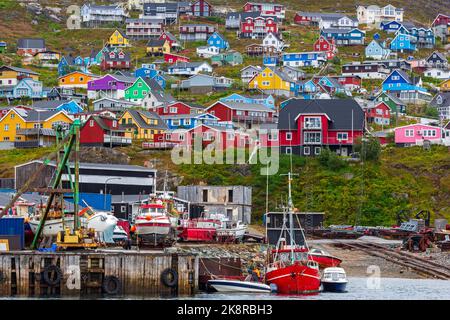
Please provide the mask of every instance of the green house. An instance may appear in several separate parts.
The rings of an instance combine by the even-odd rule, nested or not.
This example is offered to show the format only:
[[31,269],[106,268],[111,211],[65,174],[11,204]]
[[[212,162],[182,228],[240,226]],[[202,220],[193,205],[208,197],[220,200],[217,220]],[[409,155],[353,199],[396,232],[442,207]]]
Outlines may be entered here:
[[243,59],[242,54],[234,50],[230,50],[230,51],[225,52],[211,57],[211,60],[212,64],[217,66],[228,65],[234,66],[239,65],[243,63]]
[[402,113],[402,114],[406,113],[406,105],[402,100],[391,94],[384,92],[383,92],[377,96],[375,100],[378,102],[383,102],[387,104],[391,109],[391,114],[393,114]]
[[137,102],[141,102],[146,97],[149,92],[159,92],[164,95],[164,89],[159,85],[157,81],[153,79],[139,77],[133,84],[125,90],[125,99],[129,101]]
[[6,52],[7,48],[7,43],[3,41],[0,41],[0,53],[2,53]]

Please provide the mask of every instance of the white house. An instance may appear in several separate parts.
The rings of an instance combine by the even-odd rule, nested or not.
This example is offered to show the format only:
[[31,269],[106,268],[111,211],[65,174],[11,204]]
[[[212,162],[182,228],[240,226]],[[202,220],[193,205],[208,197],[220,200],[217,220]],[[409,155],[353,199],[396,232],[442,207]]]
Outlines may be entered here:
[[356,28],[360,25],[359,24],[358,20],[355,20],[346,16],[345,15],[340,17],[331,15],[329,16],[324,16],[320,19],[319,24],[319,28],[321,29],[340,28]]
[[122,6],[118,5],[93,5],[88,3],[83,5],[80,10],[81,22],[86,25],[91,26],[104,23],[111,23],[118,22],[123,23],[127,16]]
[[257,66],[249,65],[240,70],[241,72],[241,81],[244,83],[248,83],[255,75],[259,74],[262,70],[263,69],[259,66]]
[[169,67],[167,73],[170,75],[191,75],[189,76],[195,75],[200,73],[212,73],[213,69],[209,63],[202,61],[204,62],[178,62],[175,64]]
[[264,38],[262,44],[263,47],[274,47],[277,52],[280,52],[284,50],[288,45],[286,45],[284,41],[277,36],[276,34],[272,33],[268,33]]
[[213,56],[217,55],[220,53],[220,49],[218,47],[212,46],[200,46],[202,47],[197,47],[196,51],[198,56],[204,58],[209,58]]
[[450,78],[450,70],[446,69],[433,68],[429,68],[424,72],[424,76],[442,80],[445,80]]
[[383,7],[380,7],[376,5],[368,5],[370,6],[359,5],[357,8],[357,18],[359,23],[366,24],[378,24],[384,21],[392,21],[403,22],[403,15],[404,11],[403,8],[397,8],[390,4]]

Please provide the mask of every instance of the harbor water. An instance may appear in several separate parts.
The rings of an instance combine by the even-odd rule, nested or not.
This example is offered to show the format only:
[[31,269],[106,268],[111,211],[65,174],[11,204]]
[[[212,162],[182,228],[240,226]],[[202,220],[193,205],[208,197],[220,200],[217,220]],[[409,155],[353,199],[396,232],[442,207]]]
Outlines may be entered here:
[[[334,293],[324,292],[314,295],[301,296],[297,295],[260,294],[218,293],[199,293],[194,296],[179,296],[175,298],[163,297],[129,295],[120,297],[84,297],[81,299],[88,299],[92,298],[99,299],[143,300],[150,299],[173,299],[182,300],[186,299],[205,300],[423,300],[424,296],[428,300],[446,300],[450,299],[450,281],[444,280],[420,279],[388,278],[380,278],[379,282],[371,278],[348,277],[347,291],[344,293]],[[17,299],[25,300],[29,298],[0,297],[0,300]],[[58,297],[50,297],[48,298],[36,298],[39,299],[58,299]],[[73,297],[63,299],[78,299]]]

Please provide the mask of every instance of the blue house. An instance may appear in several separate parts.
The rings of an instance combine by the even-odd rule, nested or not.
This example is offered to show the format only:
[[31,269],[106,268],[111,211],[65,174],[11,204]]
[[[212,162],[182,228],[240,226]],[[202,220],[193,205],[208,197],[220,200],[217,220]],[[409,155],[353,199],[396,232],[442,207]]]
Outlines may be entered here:
[[223,102],[235,102],[247,104],[260,104],[272,109],[276,108],[275,107],[275,100],[273,96],[271,95],[246,96],[235,93],[232,94],[226,97],[220,98],[219,100]]
[[380,43],[373,39],[365,49],[365,55],[367,58],[371,58],[377,60],[383,60],[388,58],[391,52],[391,50],[385,47],[385,43],[384,42],[380,44]]
[[361,45],[363,45],[365,41],[365,32],[360,30],[357,28],[339,29],[332,28],[328,29],[322,29],[320,34],[328,40],[334,39],[337,46]]
[[229,49],[229,44],[225,37],[217,32],[215,32],[208,38],[207,43],[210,46],[218,47],[221,50],[225,50]]
[[37,110],[59,111],[63,110],[69,114],[74,114],[83,112],[83,109],[76,101],[72,100],[50,100],[48,101],[39,101],[35,102],[33,106]]
[[59,62],[58,67],[58,74],[59,76],[63,76],[67,74],[76,70],[82,71],[83,72],[87,72],[87,65],[82,57],[79,56],[74,58],[70,55],[66,56],[63,56]]
[[411,78],[407,73],[400,69],[396,69],[383,81],[382,86],[382,91],[392,95],[400,99],[405,103],[423,103],[430,102],[432,98],[431,94],[424,88],[422,86],[422,81],[420,77],[415,77]]
[[[321,90],[320,86],[317,84],[311,79],[310,80],[302,81],[296,83],[295,88],[295,95],[298,96],[302,97],[305,99],[310,99],[314,98],[316,94],[320,92]],[[283,108],[283,104],[279,107]]]
[[397,21],[384,21],[380,23],[380,29],[388,33],[393,33],[397,32],[402,25],[402,23]]
[[292,67],[307,66],[318,67],[327,61],[325,52],[297,52],[295,53],[283,53],[282,56],[283,65]]
[[203,113],[199,114],[187,114],[165,115],[160,116],[166,123],[169,129],[169,130],[182,129],[190,129],[195,127],[200,124],[218,125],[219,118],[211,114],[207,113]]
[[145,78],[150,78],[150,79],[154,77],[158,74],[158,71],[154,69],[146,67],[142,67],[135,70],[134,74],[136,78],[140,77]]
[[337,81],[337,79],[325,76],[323,76],[317,81],[316,81],[326,92],[331,94],[338,93],[342,93],[347,94],[347,92],[343,86]]
[[434,31],[430,28],[423,28],[413,27],[408,30],[409,32],[408,34],[413,37],[412,39],[417,48],[425,48],[429,49],[434,48],[436,40],[435,41],[435,36]]
[[392,51],[407,52],[411,52],[416,50],[416,45],[413,43],[412,38],[410,35],[401,33],[397,33],[397,34],[390,44],[390,48]]
[[29,78],[25,78],[21,80],[20,80],[14,88],[13,87],[12,94],[12,98],[14,98],[18,99],[23,97],[34,98],[42,98],[43,96],[43,85],[41,81],[39,81]]
[[276,56],[264,56],[263,59],[263,65],[268,66],[277,66],[279,62],[279,58]]

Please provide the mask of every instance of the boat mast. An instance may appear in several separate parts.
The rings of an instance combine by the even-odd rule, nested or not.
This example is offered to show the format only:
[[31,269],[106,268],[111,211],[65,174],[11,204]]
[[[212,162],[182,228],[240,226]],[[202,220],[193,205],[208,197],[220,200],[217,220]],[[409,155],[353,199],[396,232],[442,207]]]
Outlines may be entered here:
[[293,207],[291,191],[291,173],[289,170],[288,175],[288,204],[289,224],[290,243],[291,251],[291,262],[293,263],[295,259],[294,258],[294,245],[295,241],[294,236],[293,215]]

